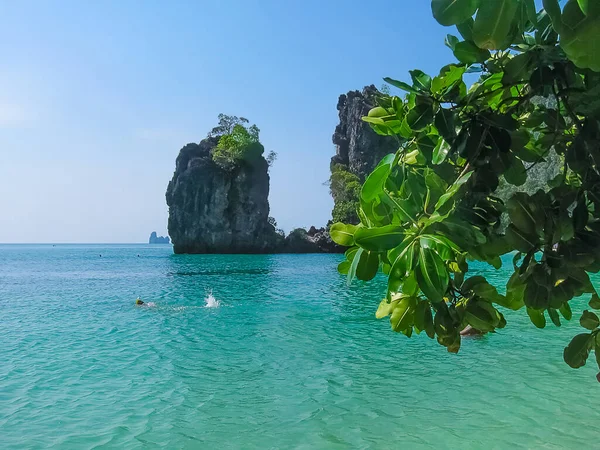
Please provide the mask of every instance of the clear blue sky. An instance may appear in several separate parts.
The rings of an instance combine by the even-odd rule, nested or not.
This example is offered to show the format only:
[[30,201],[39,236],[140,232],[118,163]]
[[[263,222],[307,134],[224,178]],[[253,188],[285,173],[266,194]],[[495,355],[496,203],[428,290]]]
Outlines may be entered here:
[[339,94],[373,83],[380,87],[384,75],[406,80],[412,67],[431,72],[454,59],[442,42],[446,33],[455,31],[439,26],[431,16],[429,0],[384,2],[313,0],[299,2],[270,0],[150,1],[114,1],[1,2],[0,11],[0,242],[144,242],[152,230],[165,235],[168,212],[164,195],[179,150],[186,142],[199,142],[216,122],[218,112],[245,116],[258,125],[267,151],[274,150],[280,156],[271,171],[271,213],[284,229],[327,223],[332,205],[325,183],[334,149],[331,139],[337,120],[336,106]]

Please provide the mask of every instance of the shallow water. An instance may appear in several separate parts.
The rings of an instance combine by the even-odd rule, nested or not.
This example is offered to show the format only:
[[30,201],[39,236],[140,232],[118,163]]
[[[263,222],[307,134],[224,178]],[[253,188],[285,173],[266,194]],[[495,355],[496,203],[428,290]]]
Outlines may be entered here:
[[[600,398],[593,360],[577,372],[562,362],[562,348],[579,329],[575,323],[539,331],[520,314],[506,314],[510,325],[493,336],[464,340],[459,355],[452,355],[422,335],[411,339],[389,331],[389,323],[373,318],[383,290],[381,283],[348,286],[336,270],[339,255],[174,256],[169,246],[126,245],[28,246],[0,245],[0,448],[209,448],[379,448],[595,448],[600,430],[595,412]],[[157,305],[148,308],[133,306],[138,296]],[[211,291],[218,306],[207,308],[207,296]],[[492,273],[500,281],[503,273]]]

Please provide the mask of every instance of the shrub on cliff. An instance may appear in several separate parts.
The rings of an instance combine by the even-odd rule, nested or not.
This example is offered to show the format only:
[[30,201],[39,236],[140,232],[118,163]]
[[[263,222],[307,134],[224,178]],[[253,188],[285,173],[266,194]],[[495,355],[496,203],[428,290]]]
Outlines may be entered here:
[[230,133],[220,136],[217,146],[213,151],[212,158],[221,167],[225,169],[230,169],[234,167],[241,161],[251,161],[259,157],[263,154],[264,148],[259,141],[259,129],[254,125],[248,128],[241,124],[236,124]]
[[[234,168],[242,161],[253,162],[262,156],[264,152],[264,148],[260,141],[259,136],[260,130],[256,125],[246,126],[249,122],[246,118],[219,114],[219,125],[213,128],[208,134],[209,137],[218,137],[219,139],[217,146],[212,153],[213,161],[223,169],[230,170]],[[277,157],[276,153],[271,151],[267,157],[267,162],[270,167]]]
[[359,204],[359,197],[361,186],[358,176],[350,172],[344,164],[335,164],[332,168],[329,183],[330,193],[334,200],[334,208],[332,212],[333,222],[355,223],[359,222],[357,211]]

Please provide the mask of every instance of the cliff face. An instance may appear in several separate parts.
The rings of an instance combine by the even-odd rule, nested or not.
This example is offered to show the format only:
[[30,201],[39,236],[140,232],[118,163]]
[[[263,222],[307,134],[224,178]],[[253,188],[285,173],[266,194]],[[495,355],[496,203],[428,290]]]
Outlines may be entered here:
[[367,115],[370,109],[376,106],[375,99],[379,92],[373,85],[366,87],[361,91],[351,91],[340,96],[337,107],[340,121],[335,130],[333,137],[333,142],[336,147],[336,154],[331,160],[331,166],[342,164],[347,167],[349,172],[358,176],[362,183],[385,155],[396,151],[398,147],[397,141],[393,137],[377,135],[368,124],[360,119]]
[[243,161],[231,170],[222,169],[212,160],[211,151],[217,146],[218,138],[206,138],[198,144],[189,144],[182,148],[176,161],[176,170],[168,186],[166,198],[169,209],[168,230],[176,253],[265,253],[275,251],[282,239],[275,231],[274,227],[268,223],[269,209],[268,199],[269,189],[268,165],[265,159],[261,156],[251,161]]
[[280,252],[287,253],[342,253],[347,249],[333,242],[326,228],[317,228],[312,225],[308,231],[302,228],[293,229],[286,238],[283,246]]
[[340,121],[333,135],[333,142],[336,147],[336,155],[331,159],[330,168],[331,174],[329,182],[330,192],[334,201],[334,208],[332,212],[332,222],[359,223],[357,212],[359,205],[359,196],[362,184],[375,167],[385,155],[396,151],[398,147],[396,139],[390,136],[381,136],[374,132],[368,124],[361,119],[376,105],[376,98],[381,93],[372,85],[364,88],[362,92],[352,91],[340,96],[337,107]]

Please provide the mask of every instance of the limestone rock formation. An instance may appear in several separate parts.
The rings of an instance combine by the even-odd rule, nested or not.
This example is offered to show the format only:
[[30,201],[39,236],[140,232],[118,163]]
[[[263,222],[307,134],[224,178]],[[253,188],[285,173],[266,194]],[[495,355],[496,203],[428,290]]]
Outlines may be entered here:
[[169,244],[171,239],[167,236],[157,236],[157,232],[153,231],[150,236],[149,239],[149,244]]
[[362,183],[384,156],[397,150],[398,144],[394,137],[377,135],[368,124],[360,119],[367,115],[370,109],[376,106],[375,100],[379,92],[374,85],[364,87],[362,91],[351,91],[346,94],[342,94],[339,98],[337,106],[340,121],[333,135],[333,142],[336,147],[336,154],[331,160],[331,165],[342,164],[346,166],[350,172],[358,176]]
[[346,249],[333,242],[326,228],[318,228],[313,226],[307,231],[301,227],[294,230],[285,238],[285,242],[282,251],[286,253],[339,253],[345,251]]
[[268,222],[269,212],[268,196],[269,192],[268,164],[262,155],[250,161],[242,161],[230,170],[218,166],[213,160],[211,155],[218,142],[218,137],[209,137],[197,144],[191,143],[182,148],[176,161],[176,170],[168,186],[166,198],[169,209],[168,231],[174,246],[175,253],[267,253],[277,251],[283,239]]
[[331,175],[329,181],[330,192],[334,201],[334,208],[332,212],[333,222],[359,223],[357,212],[359,205],[359,195],[362,183],[384,156],[397,150],[398,144],[394,137],[378,135],[362,118],[367,115],[370,109],[376,105],[377,96],[382,94],[372,85],[364,88],[362,92],[352,91],[340,96],[337,107],[340,121],[333,135],[333,142],[336,147],[336,154],[331,160],[330,167]]

